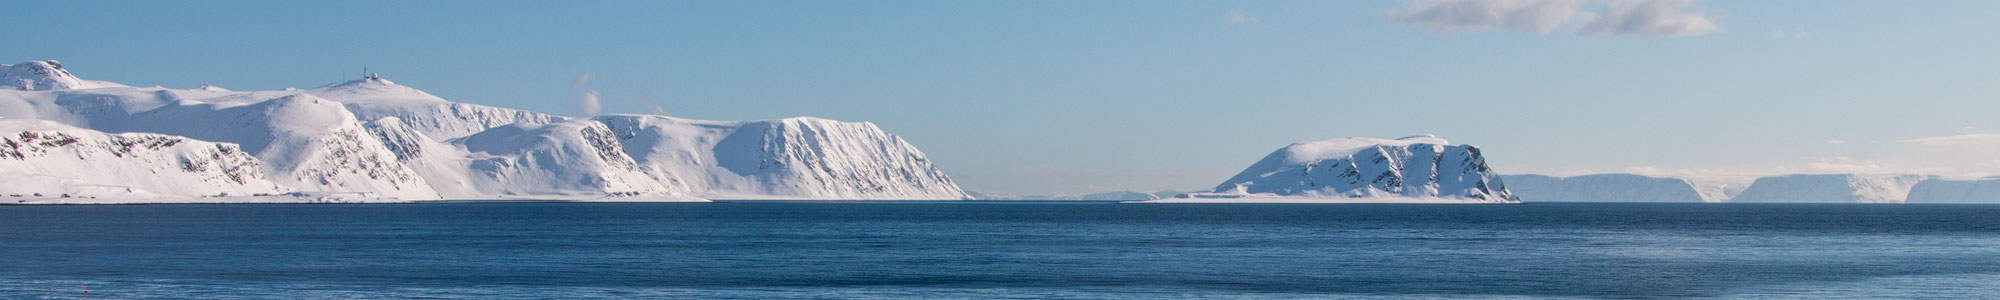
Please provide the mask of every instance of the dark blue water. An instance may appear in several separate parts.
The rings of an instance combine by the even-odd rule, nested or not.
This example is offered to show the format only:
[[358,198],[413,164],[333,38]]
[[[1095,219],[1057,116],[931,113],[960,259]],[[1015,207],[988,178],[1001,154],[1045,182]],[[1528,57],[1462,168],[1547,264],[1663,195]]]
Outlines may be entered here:
[[224,205],[0,206],[0,294],[12,298],[744,298],[1369,298],[1878,298],[1933,297],[2000,298],[2000,206],[1962,205],[1641,204],[1409,205],[1126,205],[1102,203],[808,203],[738,202],[705,204],[465,203],[366,205]]

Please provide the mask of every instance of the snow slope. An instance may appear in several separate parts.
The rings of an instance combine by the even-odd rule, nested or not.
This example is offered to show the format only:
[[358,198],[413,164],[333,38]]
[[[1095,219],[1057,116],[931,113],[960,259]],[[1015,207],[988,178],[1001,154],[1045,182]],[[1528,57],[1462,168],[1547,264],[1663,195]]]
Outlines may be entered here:
[[492,128],[519,123],[545,125],[570,118],[527,111],[463,103],[451,102],[416,89],[400,85],[378,76],[334,84],[303,91],[308,94],[343,103],[361,121],[371,121],[387,118],[397,118],[406,125],[430,137],[438,139],[449,139],[467,136]]
[[1974,179],[1943,179],[1939,178],[1924,180],[1913,186],[1906,200],[1907,203],[2000,203],[2000,176]]
[[1195,193],[1156,202],[1301,202],[1293,199],[1319,199],[1336,203],[1370,202],[1431,203],[1439,202],[1509,203],[1518,201],[1486,163],[1478,148],[1470,145],[1449,145],[1449,141],[1430,135],[1422,135],[1397,139],[1349,138],[1297,143],[1277,150],[1214,189],[1213,193]]
[[12,195],[37,195],[60,198],[111,197],[115,198],[150,197],[163,195],[238,196],[287,193],[291,190],[265,178],[258,160],[233,144],[208,142],[167,135],[139,133],[108,134],[49,121],[0,119],[0,179],[0,193]]
[[752,199],[773,196],[780,198],[890,200],[894,199],[961,200],[970,198],[951,179],[936,168],[923,153],[903,140],[868,122],[844,122],[806,117],[761,121],[705,121],[650,115],[606,115],[592,119],[606,124],[641,170],[673,190],[698,191],[707,198]]
[[1933,177],[1913,174],[1878,175],[1835,174],[1798,174],[1792,175],[1763,177],[1756,180],[1745,190],[1729,202],[1815,202],[1838,203],[1902,203],[1911,193],[1911,189],[1920,182]]
[[1549,202],[1568,201],[1591,202],[1717,202],[1706,199],[1694,185],[1683,179],[1651,177],[1631,174],[1599,174],[1564,177],[1558,177],[1528,174],[1524,175],[1502,175],[1508,189],[1525,202]]
[[[278,189],[315,195],[344,194],[335,200],[369,199],[409,200],[521,198],[638,201],[701,201],[695,197],[807,199],[966,199],[965,193],[912,146],[870,124],[810,118],[734,122],[690,120],[655,116],[611,116],[583,119],[454,102],[375,76],[306,90],[235,91],[207,85],[193,89],[140,88],[77,79],[52,61],[3,66],[9,89],[0,89],[0,118],[51,121],[85,132],[151,133],[190,140],[237,145]],[[209,190],[165,190],[163,197],[209,196]],[[0,191],[60,189],[54,182],[14,187]],[[249,201],[291,201],[287,199],[245,199]]]
[[72,75],[56,60],[44,60],[11,65],[0,64],[0,89],[39,91],[70,89],[82,89],[108,87],[124,87],[120,85],[107,82],[83,80]]

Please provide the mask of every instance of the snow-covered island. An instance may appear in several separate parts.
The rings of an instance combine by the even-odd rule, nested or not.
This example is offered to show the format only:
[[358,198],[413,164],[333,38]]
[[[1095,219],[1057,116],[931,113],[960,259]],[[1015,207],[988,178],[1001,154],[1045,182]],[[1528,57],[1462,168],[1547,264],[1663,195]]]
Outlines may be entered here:
[[845,122],[807,117],[759,121],[707,121],[652,115],[609,115],[581,118],[454,102],[375,76],[303,90],[235,91],[208,85],[192,89],[132,86],[76,78],[54,60],[0,66],[0,201],[15,203],[332,202],[397,202],[460,199],[547,199],[601,201],[705,201],[709,199],[964,200],[970,197],[911,144],[867,122]]
[[1211,191],[1183,194],[1176,197],[1126,203],[1436,203],[1441,204],[1494,203],[1519,203],[1518,199],[1508,190],[1498,175],[1489,168],[1479,148],[1469,145],[1452,145],[1444,139],[1429,134],[1395,139],[1361,138],[1345,138],[1291,144],[1272,153]]

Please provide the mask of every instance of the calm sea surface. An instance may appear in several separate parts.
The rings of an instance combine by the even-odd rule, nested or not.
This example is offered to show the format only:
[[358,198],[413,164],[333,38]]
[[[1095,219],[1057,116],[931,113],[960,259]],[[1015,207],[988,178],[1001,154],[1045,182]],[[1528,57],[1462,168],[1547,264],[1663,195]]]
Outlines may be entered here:
[[1267,205],[929,202],[923,203],[486,203],[355,205],[255,205],[0,206],[0,298],[161,299],[468,298],[974,298],[1530,298],[2000,298],[2000,205],[1610,204],[1438,205]]

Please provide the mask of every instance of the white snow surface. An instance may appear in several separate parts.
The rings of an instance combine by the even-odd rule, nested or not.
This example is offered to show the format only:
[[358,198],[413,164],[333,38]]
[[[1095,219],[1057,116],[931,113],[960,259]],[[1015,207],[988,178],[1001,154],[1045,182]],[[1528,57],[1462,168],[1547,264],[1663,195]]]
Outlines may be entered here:
[[[7,73],[0,90],[0,120],[29,122],[13,127],[54,128],[78,137],[106,139],[128,136],[179,138],[187,148],[211,146],[240,149],[239,162],[259,170],[260,178],[233,186],[199,182],[195,178],[164,177],[124,187],[148,192],[115,201],[160,202],[247,201],[251,202],[390,201],[457,199],[553,199],[607,201],[700,201],[707,196],[830,200],[853,199],[968,199],[964,192],[911,145],[871,124],[800,117],[765,121],[706,121],[653,116],[615,115],[584,119],[453,102],[375,76],[306,90],[234,91],[211,86],[188,89],[144,88],[76,79],[52,60],[0,66]],[[65,176],[51,171],[17,168],[26,174],[5,176],[12,185],[0,185],[0,193],[69,189],[75,182],[53,180],[29,181],[31,177]],[[38,157],[25,164],[58,169],[87,162]],[[291,192],[285,197],[212,197],[225,191],[232,195]],[[156,168],[147,160],[129,168]],[[77,200],[44,203],[83,203]]]
[[1920,182],[1936,177],[1916,174],[1796,174],[1792,175],[1761,177],[1729,202],[1809,202],[1832,203],[1903,203],[1911,193],[1912,188]]
[[1705,197],[1686,179],[1653,177],[1631,174],[1596,174],[1565,177],[1526,174],[1522,175],[1502,175],[1506,187],[1524,202],[1720,202]]
[[1450,145],[1448,141],[1430,134],[1394,139],[1348,138],[1296,143],[1277,150],[1207,193],[1193,193],[1148,202],[1169,202],[1402,203],[1427,203],[1444,201],[1480,203],[1511,203],[1519,201],[1486,163],[1478,148],[1470,145]]
[[868,122],[845,122],[807,117],[760,121],[706,121],[651,115],[604,115],[592,120],[605,124],[640,171],[673,190],[688,191],[714,198],[739,198],[743,195],[762,195],[816,199],[890,200],[967,200],[971,198],[914,146]]
[[43,60],[11,65],[0,64],[0,89],[40,91],[49,90],[98,88],[107,87],[123,87],[123,85],[100,81],[82,80],[69,73],[57,60]]
[[1916,184],[1911,190],[1905,202],[1910,203],[2000,203],[2000,177],[1990,177],[1973,179],[1947,179],[1939,178],[1924,180]]
[[292,190],[266,179],[257,159],[232,144],[207,142],[176,136],[142,133],[111,134],[40,120],[0,119],[0,179],[0,193],[14,197],[83,198],[125,198],[164,195],[215,196],[243,196],[286,193]]

